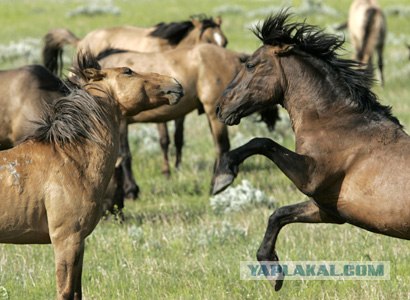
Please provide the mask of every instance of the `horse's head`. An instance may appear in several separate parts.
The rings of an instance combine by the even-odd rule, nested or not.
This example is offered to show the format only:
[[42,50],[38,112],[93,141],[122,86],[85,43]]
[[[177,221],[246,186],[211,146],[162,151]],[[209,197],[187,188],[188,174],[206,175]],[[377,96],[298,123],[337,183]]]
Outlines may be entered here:
[[222,31],[221,27],[222,21],[221,17],[212,18],[208,19],[204,18],[200,19],[192,16],[191,21],[194,26],[194,28],[198,33],[198,42],[215,44],[222,47],[226,47],[228,42],[226,37]]
[[105,91],[109,91],[113,97],[120,105],[121,111],[123,115],[134,115],[144,110],[155,108],[161,105],[168,104],[176,104],[183,95],[183,89],[180,83],[175,79],[169,76],[161,75],[154,73],[137,73],[126,67],[119,68],[106,68],[101,70],[89,68],[82,71],[91,86],[97,87]]
[[287,54],[293,47],[289,45],[264,45],[252,54],[247,60],[242,68],[225,90],[218,101],[217,108],[217,115],[220,120],[229,125],[239,124],[241,118],[247,116],[268,106],[272,106],[275,104],[282,103],[284,92],[286,89],[286,82],[283,69],[280,61],[280,57]]

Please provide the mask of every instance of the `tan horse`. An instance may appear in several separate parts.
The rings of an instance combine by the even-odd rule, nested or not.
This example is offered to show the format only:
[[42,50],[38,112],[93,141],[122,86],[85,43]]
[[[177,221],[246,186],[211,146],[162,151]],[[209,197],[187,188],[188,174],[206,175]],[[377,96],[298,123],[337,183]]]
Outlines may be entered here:
[[[174,49],[163,52],[153,53],[143,53],[112,50],[101,54],[99,62],[102,66],[107,67],[125,65],[135,70],[145,71],[150,70],[174,77],[180,82],[184,90],[184,95],[180,102],[171,108],[163,107],[143,112],[136,116],[127,118],[129,124],[140,122],[154,122],[158,123],[173,120],[184,116],[190,112],[199,109],[204,110],[208,119],[216,150],[217,161],[221,154],[229,150],[229,141],[227,127],[216,118],[215,111],[215,104],[224,89],[241,67],[241,61],[242,55],[212,44],[201,44],[196,46]],[[127,170],[126,177],[131,178],[132,172],[127,137],[127,126],[123,126],[122,138],[126,140],[122,143],[124,153],[129,153],[122,156],[126,159]],[[166,162],[164,168],[168,167]]]
[[115,48],[133,51],[144,52],[155,52],[167,50],[177,47],[191,46],[200,43],[212,43],[224,47],[226,46],[227,40],[220,27],[222,22],[220,17],[214,18],[207,18],[201,15],[192,17],[189,21],[166,23],[160,23],[154,27],[146,28],[127,26],[123,26],[101,29],[97,29],[87,34],[84,38],[80,39],[67,29],[62,28],[50,30],[44,38],[45,42],[43,50],[43,61],[45,66],[51,71],[56,74],[60,72],[62,67],[62,55],[64,45],[70,44],[76,47],[77,51],[82,50],[89,50],[95,55],[109,48]]
[[350,34],[351,42],[355,50],[355,59],[367,66],[372,70],[372,61],[373,53],[376,52],[378,57],[378,66],[381,85],[384,85],[383,66],[383,54],[386,32],[386,22],[385,17],[381,9],[376,0],[354,0],[350,7],[348,19],[348,29]]
[[[370,89],[373,80],[366,71],[358,68],[359,62],[341,59],[336,52],[344,43],[338,37],[326,34],[318,28],[302,23],[289,23],[288,14],[283,12],[269,18],[254,31],[264,44],[248,60],[245,67],[230,84],[221,97],[217,109],[219,118],[228,125],[238,124],[241,118],[261,107],[281,104],[288,112],[295,135],[295,151],[290,150],[267,138],[257,138],[223,156],[216,172],[214,192],[218,192],[230,184],[238,172],[238,165],[248,157],[255,154],[265,155],[276,164],[279,168],[310,200],[279,208],[270,217],[264,238],[257,254],[258,261],[278,261],[275,246],[279,231],[286,225],[297,222],[306,223],[348,223],[376,233],[410,240],[410,138],[404,131],[398,120],[392,115],[389,107],[381,105]],[[278,280],[275,287],[279,289],[284,281]]]
[[[32,124],[31,120],[39,118],[46,107],[58,97],[64,96],[69,92],[64,82],[51,73],[45,68],[39,65],[28,65],[20,68],[0,71],[0,150],[10,148],[17,143],[23,137],[32,133]],[[166,104],[169,100],[173,103],[177,101],[182,94],[181,87],[175,88],[176,83],[173,79],[169,79],[169,84],[165,85],[165,77],[157,74],[133,74],[137,77],[144,78],[149,76],[150,80],[149,79],[141,89],[146,92],[150,99],[157,99],[157,101],[152,103],[147,101],[139,105],[144,105],[144,109],[149,109],[158,106],[157,102],[161,101]]]
[[[81,278],[85,239],[94,229],[101,217],[102,211],[102,199],[109,180],[113,172],[118,152],[118,132],[121,115],[130,115],[138,113],[142,110],[169,102],[169,96],[158,97],[155,92],[152,97],[145,89],[146,83],[151,81],[151,74],[141,76],[126,68],[101,69],[93,57],[86,55],[78,58],[78,68],[73,70],[75,77],[70,79],[70,93],[56,100],[43,111],[41,119],[34,120],[33,133],[22,143],[14,148],[0,152],[0,242],[22,244],[52,244],[54,249],[58,299],[82,299]],[[179,85],[172,78],[163,77],[159,84],[179,89]]]

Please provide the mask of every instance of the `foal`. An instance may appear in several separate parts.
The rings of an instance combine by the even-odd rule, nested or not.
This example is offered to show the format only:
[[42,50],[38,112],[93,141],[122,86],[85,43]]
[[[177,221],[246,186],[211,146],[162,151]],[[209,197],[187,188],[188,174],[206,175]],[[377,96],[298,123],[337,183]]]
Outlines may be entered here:
[[[151,77],[156,78],[160,75],[139,75],[127,68],[101,69],[94,57],[87,54],[78,56],[78,66],[72,70],[74,75],[68,84],[69,94],[58,99],[48,105],[41,118],[34,121],[33,133],[22,143],[14,148],[0,152],[0,242],[20,244],[46,244],[51,243],[54,248],[58,299],[82,299],[81,278],[85,239],[93,230],[102,216],[102,200],[109,180],[112,176],[118,153],[119,138],[118,133],[121,116],[137,114],[143,110],[167,103],[175,96],[147,93],[146,85],[151,83]],[[162,77],[159,85],[168,85],[179,91],[180,85],[171,77]]]

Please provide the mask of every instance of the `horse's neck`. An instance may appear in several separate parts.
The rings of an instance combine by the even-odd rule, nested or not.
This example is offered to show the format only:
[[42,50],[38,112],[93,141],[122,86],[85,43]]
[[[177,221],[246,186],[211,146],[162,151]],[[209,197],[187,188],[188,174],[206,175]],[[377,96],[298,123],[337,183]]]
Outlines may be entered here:
[[118,107],[113,99],[108,99],[106,94],[100,92],[99,90],[87,87],[87,90],[91,95],[101,97],[103,97],[101,105],[107,105],[107,107],[105,115],[101,117],[102,122],[100,128],[97,129],[99,141],[86,140],[84,144],[76,148],[78,149],[73,149],[73,153],[68,153],[75,161],[75,162],[82,170],[82,174],[84,174],[84,179],[95,185],[96,189],[103,187],[105,188],[112,174],[119,149],[119,134],[120,112]]
[[319,74],[320,70],[315,69],[314,65],[301,63],[297,58],[296,60],[283,65],[287,84],[283,105],[289,114],[293,129],[297,137],[299,132],[309,130],[309,128],[317,128],[319,122],[322,128],[326,127],[326,122],[334,123],[335,119],[339,118],[343,118],[345,113],[349,114],[352,110],[346,104],[346,100],[342,99],[345,95],[335,91],[336,83],[330,74]]
[[189,32],[180,42],[177,47],[183,47],[192,46],[198,43],[199,40],[198,35],[199,34],[198,31],[199,29],[194,28],[193,30],[189,31]]

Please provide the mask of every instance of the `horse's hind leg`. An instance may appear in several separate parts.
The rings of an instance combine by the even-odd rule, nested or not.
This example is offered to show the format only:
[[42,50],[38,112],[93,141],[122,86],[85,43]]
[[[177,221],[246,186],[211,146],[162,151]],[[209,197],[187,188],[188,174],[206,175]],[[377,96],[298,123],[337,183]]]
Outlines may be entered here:
[[184,142],[184,123],[185,117],[182,117],[175,120],[175,128],[174,139],[176,150],[176,157],[175,166],[178,170],[179,169],[182,159],[182,149]]
[[78,235],[73,235],[67,238],[63,238],[56,240],[51,240],[54,248],[56,269],[57,295],[57,299],[81,299],[82,295],[81,288],[81,281],[84,247],[84,240],[79,239]]
[[161,148],[163,155],[163,160],[162,173],[167,177],[171,176],[170,175],[170,168],[169,163],[168,152],[170,141],[167,125],[167,123],[163,122],[165,123],[158,123],[157,126],[158,131],[159,135],[159,140]]
[[380,78],[381,86],[384,86],[384,82],[383,65],[383,50],[384,46],[381,42],[380,46],[379,44],[376,49],[378,58],[378,66]]
[[[268,224],[263,241],[262,242],[257,253],[257,257],[258,261],[280,261],[275,250],[275,246],[278,234],[282,227],[288,224],[295,223],[331,223],[344,224],[343,220],[329,214],[316,205],[312,199],[308,201],[288,206],[281,207],[274,212],[269,218]],[[273,282],[275,290],[277,291],[282,287],[283,281],[283,274],[279,274],[279,279],[275,282]]]

